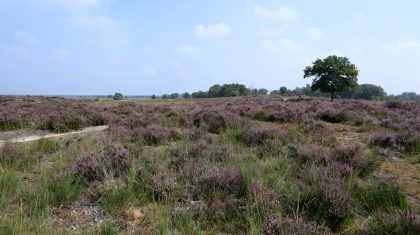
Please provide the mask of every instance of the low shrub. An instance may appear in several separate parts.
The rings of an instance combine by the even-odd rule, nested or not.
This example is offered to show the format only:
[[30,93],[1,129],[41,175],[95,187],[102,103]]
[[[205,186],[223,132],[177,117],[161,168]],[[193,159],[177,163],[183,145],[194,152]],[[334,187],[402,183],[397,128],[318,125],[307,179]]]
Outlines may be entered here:
[[278,218],[271,216],[266,219],[262,226],[262,233],[268,235],[292,234],[306,235],[321,234],[332,234],[329,229],[323,228],[318,226],[312,222],[307,222],[303,220],[297,220],[289,218]]
[[409,212],[403,211],[397,211],[393,213],[376,213],[372,220],[371,220],[363,230],[357,232],[356,234],[366,234],[370,235],[383,234],[398,234],[415,235],[420,234],[420,219],[417,213],[413,211]]
[[138,128],[134,130],[134,135],[135,133],[136,138],[141,138],[146,144],[151,145],[157,145],[162,143],[165,141],[176,139],[178,136],[177,132],[170,128],[163,127],[158,125],[152,125],[146,128]]
[[341,123],[345,122],[349,120],[349,117],[343,112],[335,112],[327,111],[320,114],[319,114],[318,118],[323,121],[331,123]]
[[218,134],[223,131],[224,131],[227,125],[226,117],[219,112],[215,110],[200,110],[200,111],[193,113],[192,118],[193,123],[195,127],[199,127],[203,125],[206,125],[207,129],[207,131],[211,133]]
[[80,179],[86,182],[101,181],[104,179],[104,171],[102,167],[101,166],[100,157],[98,154],[94,153],[86,153],[82,155],[81,155],[75,162],[73,167],[74,175],[77,179]]

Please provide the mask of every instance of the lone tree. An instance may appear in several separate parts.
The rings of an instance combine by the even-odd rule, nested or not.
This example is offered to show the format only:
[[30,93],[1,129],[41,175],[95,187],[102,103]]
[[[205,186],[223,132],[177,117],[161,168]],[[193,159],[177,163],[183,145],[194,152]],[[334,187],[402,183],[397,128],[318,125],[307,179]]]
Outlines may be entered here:
[[340,57],[333,55],[322,60],[318,59],[314,62],[312,66],[307,66],[304,70],[304,78],[314,77],[312,84],[312,90],[315,91],[319,89],[322,92],[331,92],[331,101],[333,101],[335,92],[339,92],[351,90],[357,86],[357,79],[359,71],[355,65],[351,63],[347,57]]

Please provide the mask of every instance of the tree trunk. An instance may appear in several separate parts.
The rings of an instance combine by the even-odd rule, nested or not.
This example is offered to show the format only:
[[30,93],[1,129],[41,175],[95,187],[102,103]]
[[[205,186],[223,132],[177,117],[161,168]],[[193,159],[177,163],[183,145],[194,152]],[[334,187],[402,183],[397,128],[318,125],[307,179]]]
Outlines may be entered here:
[[336,91],[332,90],[331,95],[331,99],[332,103],[334,99],[334,92]]

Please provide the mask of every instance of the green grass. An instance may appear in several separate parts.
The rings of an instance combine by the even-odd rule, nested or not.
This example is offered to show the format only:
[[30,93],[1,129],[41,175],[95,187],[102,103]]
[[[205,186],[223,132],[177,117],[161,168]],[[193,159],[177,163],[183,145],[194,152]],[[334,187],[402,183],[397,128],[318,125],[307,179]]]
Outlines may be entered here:
[[386,211],[390,212],[394,211],[398,209],[407,209],[408,205],[407,201],[404,195],[401,191],[399,187],[388,184],[389,183],[380,182],[378,183],[375,182],[371,183],[367,183],[363,184],[357,183],[351,184],[348,190],[350,194],[355,201],[357,201],[364,211],[371,213],[377,211]]

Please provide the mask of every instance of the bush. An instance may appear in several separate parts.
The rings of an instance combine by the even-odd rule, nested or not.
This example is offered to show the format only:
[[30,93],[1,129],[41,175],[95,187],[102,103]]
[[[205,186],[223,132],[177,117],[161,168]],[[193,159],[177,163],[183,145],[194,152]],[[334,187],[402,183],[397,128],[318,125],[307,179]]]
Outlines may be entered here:
[[371,219],[366,228],[356,234],[373,234],[371,235],[380,234],[393,234],[397,235],[398,234],[415,235],[420,234],[420,219],[418,215],[413,211],[409,212],[403,211],[398,211],[394,213],[377,213],[372,220]]
[[74,174],[74,176],[78,179],[80,179],[88,183],[90,182],[97,181],[102,181],[104,178],[104,171],[101,166],[100,156],[98,154],[94,153],[86,153],[82,155],[75,161],[73,168]]
[[102,161],[104,165],[105,169],[109,170],[107,171],[113,171],[116,176],[120,176],[124,173],[129,169],[130,165],[129,151],[122,146],[121,144],[117,143],[110,143],[105,146],[103,153],[102,151]]
[[349,120],[349,118],[345,113],[341,112],[324,112],[319,115],[319,117],[320,119],[326,122],[333,123],[341,123],[345,122]]
[[303,173],[303,178],[298,183],[300,190],[302,194],[299,202],[303,212],[308,219],[316,221],[320,224],[324,224],[333,230],[336,230],[343,222],[354,214],[354,204],[352,200],[345,190],[345,181],[338,175],[336,175],[327,168],[311,168]]
[[318,227],[315,223],[309,223],[305,221],[301,220],[296,220],[289,218],[276,218],[271,216],[267,218],[262,226],[262,233],[269,235],[292,234],[306,235],[319,234],[333,234],[327,229]]
[[139,128],[134,130],[135,136],[138,138],[142,138],[146,144],[151,145],[157,145],[163,143],[164,141],[176,139],[178,135],[173,129],[167,128],[157,125],[152,125],[146,128]]
[[213,111],[208,110],[210,111],[202,110],[204,111],[199,111],[195,113],[192,115],[192,119],[194,126],[199,127],[203,125],[206,125],[208,132],[216,134],[218,134],[223,131],[226,128],[227,124],[224,115],[223,115],[217,111],[213,110]]

